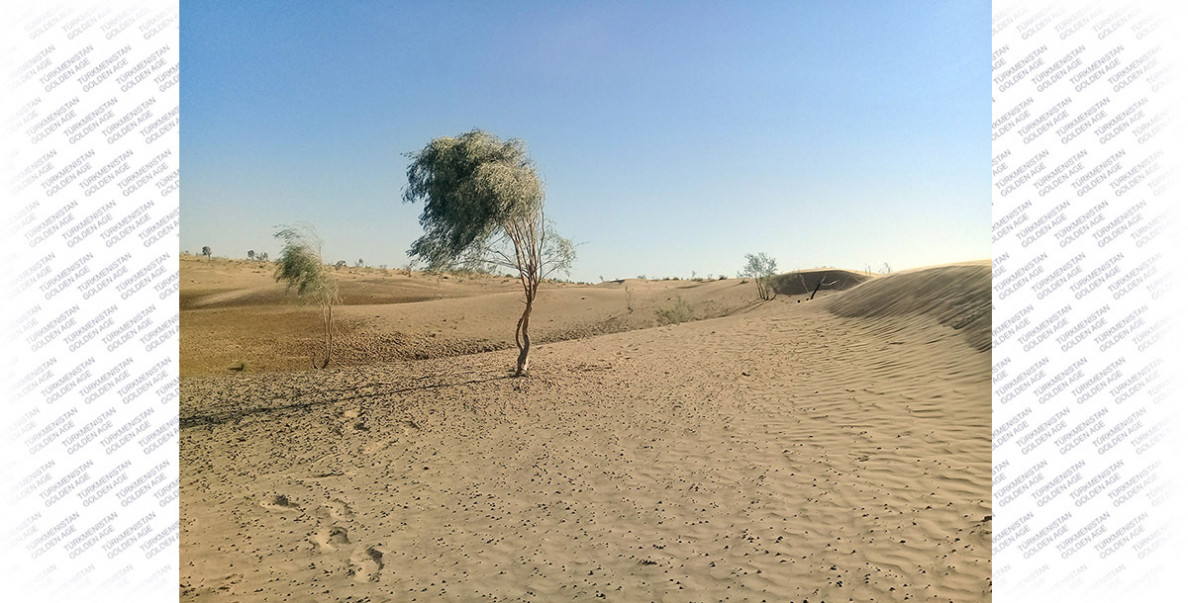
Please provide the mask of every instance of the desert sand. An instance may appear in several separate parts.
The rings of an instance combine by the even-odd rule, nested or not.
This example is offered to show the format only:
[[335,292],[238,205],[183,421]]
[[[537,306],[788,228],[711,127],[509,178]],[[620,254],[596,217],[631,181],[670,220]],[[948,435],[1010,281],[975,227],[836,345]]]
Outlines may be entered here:
[[[307,370],[316,330],[314,313],[287,303],[262,263],[183,260],[181,423],[181,594],[184,601],[790,601],[988,600],[991,594],[990,262],[938,266],[871,278],[842,271],[825,272],[833,283],[812,299],[790,278],[780,282],[776,299],[758,303],[753,285],[740,281],[638,281],[552,286],[543,291],[533,320],[538,329],[528,379],[507,378],[514,359],[510,339],[519,302],[508,278],[444,279],[353,269],[343,270],[342,360],[325,371]],[[694,321],[657,327],[656,312],[679,296],[690,304]],[[628,312],[624,284],[633,294]]]

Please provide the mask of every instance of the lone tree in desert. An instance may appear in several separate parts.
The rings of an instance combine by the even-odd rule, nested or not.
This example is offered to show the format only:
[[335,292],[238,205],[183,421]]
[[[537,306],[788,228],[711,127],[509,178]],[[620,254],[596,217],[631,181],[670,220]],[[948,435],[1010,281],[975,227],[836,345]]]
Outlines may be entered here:
[[321,244],[315,233],[309,227],[284,227],[273,236],[284,242],[275,273],[276,280],[286,282],[286,291],[292,291],[304,302],[318,305],[320,311],[324,332],[324,356],[319,364],[316,357],[310,359],[314,368],[326,368],[331,360],[333,340],[333,307],[339,301],[336,284],[325,268],[321,256]]
[[766,301],[774,298],[774,292],[771,286],[771,280],[776,271],[776,263],[774,259],[761,252],[756,254],[746,254],[745,258],[746,262],[744,269],[740,272],[740,276],[752,278],[756,284],[760,299]]
[[201,250],[201,255],[205,256],[209,261],[212,256],[212,249],[208,246],[203,246]]
[[529,326],[533,307],[541,282],[557,271],[567,272],[575,257],[574,246],[570,241],[557,235],[544,215],[542,185],[521,141],[517,139],[502,140],[481,130],[474,130],[457,136],[436,138],[419,151],[409,154],[408,185],[403,196],[405,202],[425,204],[419,220],[425,233],[412,244],[409,255],[425,263],[427,270],[505,268],[517,273],[524,297],[524,308],[516,324],[515,339],[519,353],[514,376],[525,376],[531,342]]

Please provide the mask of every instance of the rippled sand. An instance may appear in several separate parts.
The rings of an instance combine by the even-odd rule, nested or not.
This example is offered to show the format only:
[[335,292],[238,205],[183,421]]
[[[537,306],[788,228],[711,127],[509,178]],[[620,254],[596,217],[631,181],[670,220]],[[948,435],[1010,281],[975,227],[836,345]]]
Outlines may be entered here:
[[552,343],[533,349],[530,379],[506,378],[514,354],[508,351],[314,371],[189,378],[182,380],[181,595],[186,601],[428,601],[445,600],[786,601],[987,600],[990,596],[990,354],[982,344],[989,325],[989,263],[982,262],[892,275],[809,302],[789,295],[727,317]]

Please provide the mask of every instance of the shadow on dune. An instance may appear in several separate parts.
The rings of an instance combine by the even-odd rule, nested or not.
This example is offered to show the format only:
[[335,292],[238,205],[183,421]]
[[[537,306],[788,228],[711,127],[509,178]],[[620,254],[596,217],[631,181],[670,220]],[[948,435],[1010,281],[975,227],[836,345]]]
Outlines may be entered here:
[[852,271],[833,269],[813,270],[795,272],[776,275],[772,280],[772,288],[775,293],[783,295],[808,295],[813,293],[820,283],[819,291],[837,291],[849,289],[866,281],[869,277]]

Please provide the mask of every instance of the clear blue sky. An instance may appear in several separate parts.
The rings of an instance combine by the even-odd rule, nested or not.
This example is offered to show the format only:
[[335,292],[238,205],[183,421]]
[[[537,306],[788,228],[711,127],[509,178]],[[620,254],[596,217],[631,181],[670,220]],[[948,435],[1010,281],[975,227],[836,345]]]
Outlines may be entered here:
[[277,253],[273,226],[302,220],[315,226],[325,242],[325,259],[403,266],[409,244],[419,233],[419,207],[401,203],[406,157],[431,139],[476,128],[525,141],[546,185],[546,208],[561,232],[582,243],[572,279],[736,274],[747,252],[766,251],[786,270],[825,265],[859,269],[888,262],[896,269],[990,256],[989,2],[979,2],[684,2],[631,4],[606,2],[221,2],[186,0],[181,6],[182,248],[194,252],[209,244],[218,256],[243,257],[248,249]]

